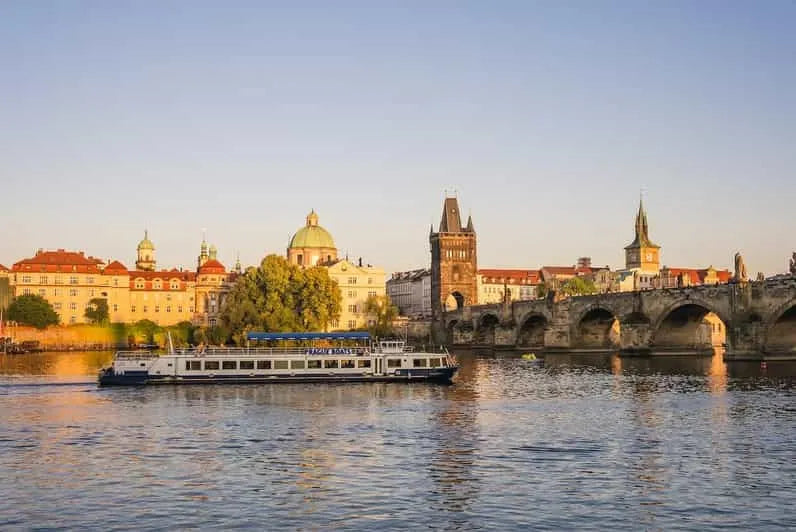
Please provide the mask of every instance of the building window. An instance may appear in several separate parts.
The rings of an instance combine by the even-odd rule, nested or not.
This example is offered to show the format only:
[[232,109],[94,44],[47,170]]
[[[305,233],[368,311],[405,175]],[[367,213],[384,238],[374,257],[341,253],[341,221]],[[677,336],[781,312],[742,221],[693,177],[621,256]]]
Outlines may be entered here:
[[334,319],[330,321],[330,326],[335,328],[339,326],[339,321],[338,319]]
[[183,312],[183,308],[182,306],[178,306],[178,313],[182,313]]
[[70,276],[69,283],[73,285],[79,284],[78,283],[78,277],[76,276]]
[[70,310],[74,310],[73,311],[77,309],[77,304],[75,302],[71,302],[69,305]]
[[61,310],[62,306],[63,305],[59,302],[55,302],[53,306],[55,310]]
[[377,294],[376,291],[369,291],[368,294],[369,297],[373,296],[374,298]]
[[192,313],[194,312],[194,307],[189,307],[189,312]]
[[297,257],[297,264],[299,265],[303,265],[303,256],[302,254],[298,254]]
[[94,289],[89,289],[89,297],[93,297],[95,296],[95,292]]
[[70,321],[71,324],[75,324],[77,321],[77,320],[76,316],[71,316]]
[[29,284],[27,283],[31,283],[31,276],[27,275],[22,277],[22,283]]
[[160,308],[159,305],[156,305],[154,310],[157,314],[158,313]]
[[348,297],[351,298],[356,298],[358,294],[357,295],[357,291],[348,291]]
[[136,307],[135,305],[131,305],[131,313],[135,313],[136,311]]
[[166,312],[169,313],[171,312],[171,306],[166,306]]
[[179,288],[179,282],[177,281],[172,281],[170,288],[173,290],[178,290]]
[[54,280],[54,284],[58,285],[61,284],[62,284],[62,278],[59,276],[55,276]]
[[145,314],[148,310],[148,306],[144,305],[143,307],[143,311]]
[[160,290],[161,288],[161,281],[160,279],[156,279],[153,283],[153,288],[157,290]]
[[114,278],[113,281],[114,286],[117,287],[118,287],[118,278]]
[[353,304],[354,305],[348,305],[348,312],[352,313],[356,313],[357,311],[357,305]]
[[31,295],[31,290],[32,289],[27,288],[23,289],[23,295]]
[[118,312],[118,304],[114,304],[113,307],[113,312]]
[[93,284],[94,282],[94,278],[92,277],[87,277],[86,280],[87,284]]
[[76,297],[78,294],[78,290],[76,289],[70,289],[69,294],[70,297]]
[[357,284],[357,278],[355,277],[349,277],[348,282],[348,284],[352,284],[353,285]]
[[46,276],[40,276],[39,283],[40,284],[44,285],[48,284],[48,277]]
[[145,283],[143,279],[136,279],[135,284],[135,288],[138,289],[144,289],[145,285]]
[[356,320],[349,320],[348,323],[348,327],[349,329],[353,329],[356,328]]
[[46,290],[44,289],[39,289],[38,291],[38,295],[42,297],[45,297],[46,295]]

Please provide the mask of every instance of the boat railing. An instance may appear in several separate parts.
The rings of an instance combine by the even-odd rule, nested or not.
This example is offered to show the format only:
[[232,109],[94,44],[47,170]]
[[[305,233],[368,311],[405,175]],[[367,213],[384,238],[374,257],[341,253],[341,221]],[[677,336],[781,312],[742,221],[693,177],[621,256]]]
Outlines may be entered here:
[[179,355],[198,356],[218,355],[227,356],[264,355],[276,357],[283,356],[288,356],[295,357],[296,355],[317,356],[360,356],[370,354],[369,348],[365,347],[333,347],[327,348],[309,347],[206,347],[195,349],[176,349],[174,353]]
[[120,359],[137,360],[146,360],[160,357],[159,353],[146,351],[145,352],[139,351],[120,351],[116,353],[116,358]]

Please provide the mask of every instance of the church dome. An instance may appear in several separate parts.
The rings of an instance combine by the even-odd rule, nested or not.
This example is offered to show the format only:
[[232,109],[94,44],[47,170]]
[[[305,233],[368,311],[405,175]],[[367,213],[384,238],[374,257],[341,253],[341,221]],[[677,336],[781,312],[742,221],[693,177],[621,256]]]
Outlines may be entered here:
[[289,249],[304,248],[335,248],[334,240],[329,232],[318,224],[318,216],[313,209],[307,217],[307,223],[293,235],[288,246]]
[[149,250],[153,250],[155,249],[154,245],[151,240],[148,239],[148,232],[146,229],[144,239],[140,241],[137,247],[138,250],[142,250],[146,249]]

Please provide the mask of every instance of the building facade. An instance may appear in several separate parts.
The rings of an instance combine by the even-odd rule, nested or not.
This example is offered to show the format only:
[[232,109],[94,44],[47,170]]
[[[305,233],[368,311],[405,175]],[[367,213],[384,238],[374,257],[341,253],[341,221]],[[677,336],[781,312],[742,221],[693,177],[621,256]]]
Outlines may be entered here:
[[9,269],[0,264],[0,311],[5,311],[10,303],[11,295],[11,291],[9,275]]
[[375,316],[365,312],[365,303],[370,296],[384,297],[386,293],[385,284],[385,274],[384,269],[362,264],[361,260],[356,264],[343,259],[326,267],[331,279],[337,283],[341,294],[341,312],[339,318],[330,324],[330,330],[349,330],[366,328],[375,324]]
[[512,301],[530,300],[537,298],[538,287],[541,283],[540,270],[504,269],[480,269],[477,275],[478,298],[479,304],[500,303],[507,300]]
[[431,317],[431,269],[419,269],[403,272],[393,273],[390,279],[386,282],[387,288],[387,294],[394,305],[398,307],[401,315],[417,319]]
[[468,217],[467,226],[462,226],[458,202],[456,197],[447,197],[444,202],[442,216],[437,233],[432,226],[429,236],[431,251],[431,284],[432,314],[439,317],[444,309],[453,309],[478,304],[477,269],[477,241],[472,219]]
[[212,325],[216,323],[224,298],[237,274],[228,272],[218,260],[208,260],[195,271],[177,270],[156,270],[154,247],[147,234],[137,247],[136,269],[131,270],[118,260],[105,264],[102,260],[77,252],[60,249],[53,251],[39,250],[34,257],[24,259],[14,264],[9,277],[13,295],[37,294],[48,300],[58,314],[62,324],[86,323],[84,312],[92,299],[99,298],[107,300],[110,322],[131,323],[146,319],[163,326],[189,321],[199,325]]

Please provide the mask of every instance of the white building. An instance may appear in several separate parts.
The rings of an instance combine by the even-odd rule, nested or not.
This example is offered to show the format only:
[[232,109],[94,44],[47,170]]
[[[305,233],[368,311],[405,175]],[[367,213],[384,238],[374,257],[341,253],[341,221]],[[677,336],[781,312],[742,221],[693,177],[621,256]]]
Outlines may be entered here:
[[387,294],[391,300],[399,309],[401,315],[416,318],[427,317],[431,315],[431,272],[429,268],[409,271],[393,273],[391,278],[387,282]]

